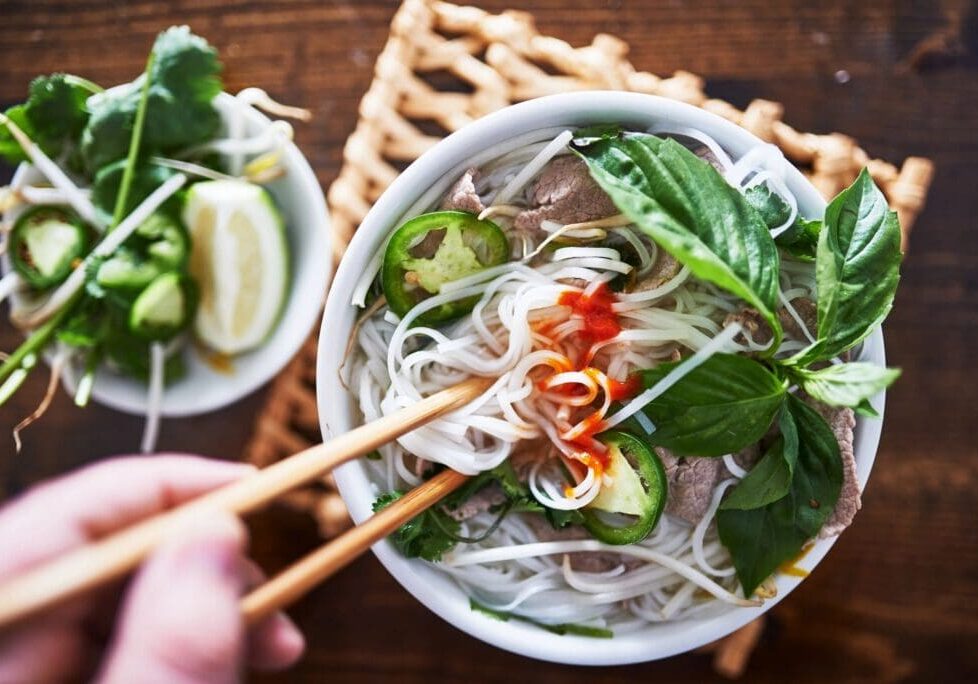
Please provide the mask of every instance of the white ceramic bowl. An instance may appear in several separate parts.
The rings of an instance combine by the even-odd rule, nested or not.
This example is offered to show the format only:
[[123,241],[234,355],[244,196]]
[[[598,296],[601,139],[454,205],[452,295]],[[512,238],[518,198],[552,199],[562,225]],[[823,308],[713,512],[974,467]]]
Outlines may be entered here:
[[[184,352],[187,363],[187,375],[164,388],[161,410],[165,417],[187,416],[212,411],[240,399],[272,378],[297,352],[316,323],[332,270],[328,211],[322,190],[311,167],[295,145],[289,142],[283,156],[284,176],[265,186],[273,195],[285,221],[291,254],[291,279],[287,302],[279,320],[268,339],[258,348],[232,358],[229,370],[218,370],[204,359],[196,346],[190,344]],[[92,394],[94,400],[123,412],[141,415],[146,412],[147,384],[102,367],[98,371]],[[251,108],[246,109],[246,133],[253,134],[269,124],[269,118]],[[232,96],[222,92],[213,102],[226,122],[236,104]],[[14,183],[42,181],[44,177],[32,167],[21,165],[15,174]],[[76,379],[72,368],[63,376],[66,389],[73,394]],[[9,269],[9,263],[4,259],[4,268]]]
[[[357,426],[359,419],[355,402],[338,381],[338,371],[357,312],[350,302],[352,287],[388,233],[401,224],[405,211],[432,186],[442,188],[456,179],[476,155],[531,131],[556,127],[572,128],[599,123],[615,122],[639,131],[661,123],[694,127],[713,137],[736,159],[761,142],[745,130],[717,116],[686,104],[647,95],[612,92],[587,92],[551,96],[513,106],[476,121],[433,147],[399,176],[372,208],[357,232],[340,265],[327,304],[320,337],[317,378],[320,419],[324,435],[337,435]],[[595,665],[622,664],[657,659],[688,651],[729,634],[766,611],[789,594],[802,580],[795,577],[777,576],[778,595],[757,608],[732,608],[715,617],[657,624],[600,642],[585,637],[556,635],[517,621],[500,622],[470,609],[467,595],[447,576],[421,561],[404,559],[386,540],[373,548],[378,558],[400,583],[430,609],[456,627],[491,644],[519,654],[560,663]],[[369,517],[376,493],[362,464],[354,461],[335,472],[336,482],[354,520],[358,523]],[[882,421],[859,418],[855,432],[855,451],[860,485],[864,487],[874,462]],[[799,171],[786,163],[787,184],[799,201],[802,215],[821,216],[825,202]],[[884,364],[883,336],[878,330],[863,345],[860,359]],[[819,540],[798,565],[810,570],[817,566],[836,540]],[[883,394],[873,399],[873,406],[883,415]]]

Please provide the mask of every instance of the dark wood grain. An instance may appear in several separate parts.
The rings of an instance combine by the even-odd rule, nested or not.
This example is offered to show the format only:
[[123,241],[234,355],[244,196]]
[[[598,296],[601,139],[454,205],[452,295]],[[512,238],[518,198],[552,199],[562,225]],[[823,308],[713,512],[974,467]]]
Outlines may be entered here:
[[[974,360],[978,315],[978,82],[973,54],[939,60],[940,67],[917,73],[906,62],[915,45],[969,10],[965,2],[781,2],[527,1],[542,30],[581,45],[598,30],[616,34],[630,42],[635,65],[660,74],[683,68],[706,76],[710,92],[742,106],[757,96],[784,102],[787,122],[802,130],[845,132],[857,137],[870,153],[899,163],[907,154],[929,156],[938,166],[928,207],[916,226],[897,305],[885,329],[889,359],[906,372],[888,398],[884,437],[863,510],[817,572],[777,609],[749,670],[750,681],[960,681],[978,675],[978,528],[976,524],[978,385]],[[343,142],[355,123],[358,100],[370,81],[372,63],[384,41],[396,2],[238,1],[0,2],[0,104],[18,101],[35,73],[67,69],[106,84],[128,80],[139,71],[155,33],[173,23],[187,23],[221,48],[228,90],[259,84],[281,100],[314,109],[315,123],[298,127],[297,138],[325,187],[336,175]],[[370,556],[340,574],[293,610],[311,642],[304,662],[278,681],[513,681],[708,681],[713,677],[708,658],[696,654],[629,668],[576,669],[539,663],[497,651],[451,628],[413,601]],[[7,494],[87,461],[134,449],[141,429],[140,420],[94,406],[82,412],[61,396],[44,422],[25,433],[25,450],[16,457],[5,435],[41,394],[41,376],[0,412],[0,483]],[[218,414],[163,424],[162,447],[236,459],[249,435],[261,396],[253,396]],[[275,509],[255,520],[253,546],[258,559],[272,571],[316,544],[315,530],[307,520]],[[3,326],[0,345],[10,349],[18,340]],[[498,11],[510,3],[486,0],[483,7]]]

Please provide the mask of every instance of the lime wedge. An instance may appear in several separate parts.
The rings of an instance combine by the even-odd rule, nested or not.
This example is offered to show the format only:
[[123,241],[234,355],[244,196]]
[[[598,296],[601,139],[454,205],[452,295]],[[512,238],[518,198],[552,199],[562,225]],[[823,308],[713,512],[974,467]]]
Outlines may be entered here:
[[270,195],[260,187],[243,181],[221,180],[196,183],[189,190],[182,217],[189,230],[192,243],[189,268],[200,289],[200,300],[195,320],[195,333],[201,341],[216,351],[227,354],[239,353],[260,345],[275,326],[286,297],[289,278],[289,255],[283,220]]

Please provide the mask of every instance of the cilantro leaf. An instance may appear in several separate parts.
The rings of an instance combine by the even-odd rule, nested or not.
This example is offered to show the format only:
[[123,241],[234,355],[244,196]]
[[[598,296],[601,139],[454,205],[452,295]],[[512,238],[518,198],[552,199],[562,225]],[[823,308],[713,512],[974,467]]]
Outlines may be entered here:
[[[34,142],[49,156],[55,157],[60,154],[66,142],[77,140],[88,120],[86,101],[92,91],[80,84],[84,81],[60,73],[37,77],[30,83],[28,100],[7,110],[6,115]],[[13,163],[25,162],[28,158],[5,126],[0,126],[0,156]]]
[[[460,527],[459,523],[435,506],[426,510],[400,527],[391,537],[392,542],[405,557],[412,558],[418,557],[430,561],[437,561],[456,544],[456,537]],[[403,492],[393,491],[378,497],[373,506],[374,512],[382,510],[403,496]]]
[[[187,26],[170,28],[159,35],[153,47],[154,61],[149,74],[150,80],[142,152],[175,150],[212,138],[219,126],[221,118],[210,102],[223,89],[219,75],[221,69],[216,50],[202,38],[191,33]],[[81,139],[81,155],[90,174],[106,165],[125,157],[140,96],[141,80],[103,97],[94,105],[91,117]]]

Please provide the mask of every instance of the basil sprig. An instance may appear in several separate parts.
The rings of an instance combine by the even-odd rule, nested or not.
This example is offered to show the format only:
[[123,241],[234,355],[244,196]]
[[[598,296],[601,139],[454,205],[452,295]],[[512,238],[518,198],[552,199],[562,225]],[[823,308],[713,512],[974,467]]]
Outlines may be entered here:
[[[713,457],[735,452],[760,440],[768,429],[784,400],[787,384],[758,362],[746,357],[729,354],[715,354],[689,373],[677,384],[644,407],[643,411],[657,428],[645,438],[651,443],[671,449],[683,455]],[[652,387],[678,364],[669,363],[640,372],[644,388]]]
[[799,445],[798,429],[792,416],[786,407],[782,407],[778,422],[780,435],[760,460],[723,501],[723,508],[733,510],[750,510],[770,504],[782,498],[789,492],[797,460]]
[[868,400],[893,383],[902,372],[898,369],[884,368],[870,363],[855,362],[831,365],[818,370],[802,369],[790,369],[789,373],[810,396],[828,405],[853,408],[862,411],[868,404]]
[[[815,537],[832,512],[842,491],[843,467],[838,442],[824,417],[786,390],[794,383],[812,398],[832,406],[850,407],[865,415],[875,415],[868,399],[894,382],[900,371],[859,362],[812,368],[854,347],[874,330],[890,310],[899,278],[900,232],[896,218],[866,170],[828,205],[823,220],[798,219],[774,242],[768,232],[791,216],[786,202],[762,185],[742,193],[731,187],[715,169],[674,141],[602,127],[582,132],[575,139],[575,149],[587,164],[591,175],[629,219],[696,275],[733,293],[758,310],[772,328],[775,338],[764,360],[718,353],[693,370],[642,410],[656,428],[649,435],[633,420],[624,426],[646,440],[686,456],[713,457],[736,452],[761,440],[777,416],[779,435],[753,469],[730,491],[716,515],[720,539],[730,552],[745,595],[750,595],[780,564],[796,556],[807,541]],[[780,344],[781,330],[778,320],[779,247],[795,258],[815,262],[819,304],[816,342],[784,361],[771,359]],[[666,364],[641,373],[644,387],[652,387],[676,365]]]
[[780,343],[782,329],[777,316],[779,260],[777,248],[763,219],[756,209],[711,166],[675,141],[644,134],[623,134],[614,138],[606,129],[599,134],[578,136],[574,148],[587,164],[592,177],[611,198],[617,208],[664,249],[689,268],[695,276],[713,283],[743,299],[760,312],[774,332],[774,340],[768,352],[773,355]]
[[891,309],[899,279],[899,266],[901,261],[899,224],[895,213],[889,209],[885,198],[865,168],[854,183],[842,192],[827,206],[816,253],[816,281],[818,292],[818,326],[816,342],[791,359],[791,363],[800,366],[832,358],[851,348],[867,337],[883,320]]
[[[841,491],[843,472],[839,446],[832,431],[820,415],[795,396],[788,395],[781,424],[793,424],[797,439],[782,437],[778,445],[739,484],[721,506],[717,514],[718,533],[721,541],[730,551],[744,594],[748,596],[785,561],[797,556],[807,541],[815,537],[832,512]],[[761,465],[765,465],[766,478],[752,477]],[[780,498],[773,498],[785,480],[789,484]],[[767,459],[779,451],[779,456]]]

